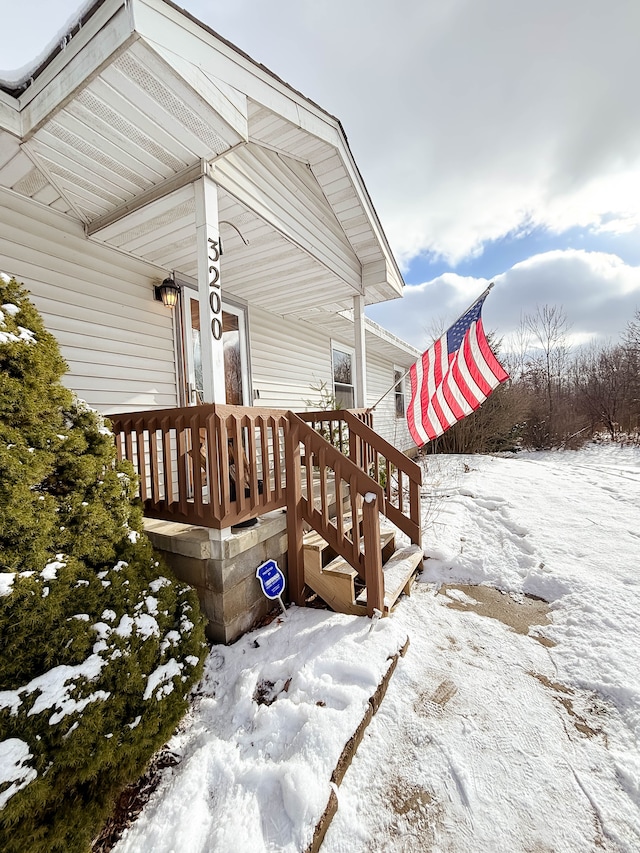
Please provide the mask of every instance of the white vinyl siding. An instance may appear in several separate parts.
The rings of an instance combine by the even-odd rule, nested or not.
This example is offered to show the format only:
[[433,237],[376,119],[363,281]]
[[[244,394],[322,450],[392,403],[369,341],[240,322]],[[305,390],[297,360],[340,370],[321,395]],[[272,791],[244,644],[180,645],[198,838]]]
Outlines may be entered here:
[[[372,347],[368,347],[367,356],[367,384],[369,403],[373,405],[386,391],[390,391],[377,405],[373,414],[373,427],[384,438],[402,451],[406,451],[415,447],[406,424],[406,418],[396,417],[395,389],[391,387],[394,380],[394,364],[382,357],[370,351]],[[405,394],[405,404],[409,400]]]
[[63,381],[83,399],[103,413],[172,407],[178,405],[172,312],[153,299],[153,283],[163,272],[86,239],[81,226],[68,218],[11,193],[0,190],[0,271],[13,275],[28,288],[48,330],[56,337],[69,367]]
[[[321,328],[303,321],[293,322],[260,309],[250,308],[249,318],[253,389],[259,391],[259,398],[254,400],[254,405],[302,411],[319,407],[319,393],[310,388],[324,381],[330,394],[332,390],[332,342],[340,348],[341,342]],[[405,418],[396,417],[394,389],[379,403],[374,412],[374,429],[387,440],[404,451],[415,447],[408,431]],[[372,351],[371,337],[367,339],[367,375],[368,403],[373,404],[394,382],[394,362]],[[345,350],[349,352],[348,342],[342,341]],[[315,402],[314,406],[307,405],[309,400]]]
[[259,390],[259,398],[254,399],[254,405],[303,411],[311,408],[306,401],[311,400],[319,404],[319,393],[311,388],[323,380],[331,393],[332,373],[330,336],[323,330],[319,330],[309,323],[282,318],[261,309],[249,307],[250,351],[254,392]]

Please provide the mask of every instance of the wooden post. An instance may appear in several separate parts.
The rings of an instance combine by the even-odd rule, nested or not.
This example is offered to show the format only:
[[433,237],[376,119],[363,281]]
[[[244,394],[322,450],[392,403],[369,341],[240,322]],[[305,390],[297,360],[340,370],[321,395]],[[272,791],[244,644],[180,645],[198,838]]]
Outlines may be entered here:
[[305,602],[304,595],[304,563],[302,517],[301,460],[298,428],[292,416],[285,440],[287,505],[288,563],[288,576],[290,596],[291,600],[299,606],[304,606]]
[[377,496],[372,496],[370,501],[365,497],[363,504],[363,524],[365,580],[367,592],[367,614],[372,618],[375,608],[384,613],[384,580],[382,568],[382,559],[380,541],[379,512]]
[[421,547],[421,516],[420,493],[420,488],[419,484],[410,481],[409,485],[410,495],[410,517],[417,525],[417,531],[411,537],[412,544],[415,544]]

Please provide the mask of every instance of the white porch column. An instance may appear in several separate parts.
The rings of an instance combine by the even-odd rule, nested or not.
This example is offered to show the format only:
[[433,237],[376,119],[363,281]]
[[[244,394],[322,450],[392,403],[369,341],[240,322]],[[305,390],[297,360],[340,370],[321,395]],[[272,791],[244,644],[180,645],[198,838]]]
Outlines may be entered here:
[[355,360],[355,385],[356,389],[355,402],[356,408],[365,408],[367,399],[366,374],[365,317],[364,310],[365,304],[363,295],[357,295],[353,297]]
[[200,319],[204,402],[225,404],[226,400],[224,363],[222,335],[222,298],[220,274],[220,250],[217,187],[208,176],[204,175],[194,183],[196,218],[197,267]]

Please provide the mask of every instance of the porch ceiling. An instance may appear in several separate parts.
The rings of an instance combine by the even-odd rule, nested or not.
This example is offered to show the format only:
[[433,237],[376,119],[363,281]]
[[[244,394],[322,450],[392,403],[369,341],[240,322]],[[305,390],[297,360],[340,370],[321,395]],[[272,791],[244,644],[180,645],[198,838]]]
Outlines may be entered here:
[[[223,253],[221,259],[221,280],[224,292],[276,313],[302,316],[318,307],[318,293],[323,294],[323,312],[351,307],[354,291],[309,254],[303,251],[243,204],[223,190],[218,190],[218,203]],[[120,250],[141,258],[164,270],[173,270],[197,279],[197,269],[194,190],[192,183],[187,185],[139,209],[96,232],[94,238]]]
[[16,98],[22,121],[22,139],[0,128],[0,186],[69,215],[83,224],[89,237],[156,265],[159,276],[173,269],[196,278],[195,206],[192,182],[204,171],[218,184],[220,229],[223,242],[222,285],[231,294],[274,311],[302,316],[351,308],[353,294],[363,291],[368,304],[401,295],[402,282],[336,120],[327,115],[209,31],[160,0],[104,0],[63,52],[56,54],[34,82]]

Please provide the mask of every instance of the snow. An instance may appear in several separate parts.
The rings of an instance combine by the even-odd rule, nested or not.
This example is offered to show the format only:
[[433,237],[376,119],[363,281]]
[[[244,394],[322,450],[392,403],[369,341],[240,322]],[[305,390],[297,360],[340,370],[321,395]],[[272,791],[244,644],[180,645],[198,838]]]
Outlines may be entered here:
[[57,577],[57,571],[62,568],[65,567],[66,563],[62,561],[62,554],[56,555],[56,560],[49,562],[40,573],[42,578],[48,581],[55,580]]
[[39,55],[18,69],[12,70],[0,70],[0,85],[9,88],[18,88],[29,80],[37,69],[58,46],[65,47],[68,42],[68,36],[76,27],[82,18],[95,3],[95,0],[85,0],[77,11],[66,22],[56,35],[40,53]]
[[27,743],[17,738],[10,738],[0,742],[0,809],[1,811],[12,796],[36,778],[37,774],[35,770],[25,765],[32,757]]
[[15,572],[2,572],[0,575],[0,597],[7,596],[12,592],[13,585],[15,578]]
[[60,665],[31,680],[28,684],[13,690],[0,691],[0,708],[9,708],[11,715],[16,715],[23,700],[23,694],[39,693],[27,716],[32,716],[51,708],[56,709],[48,722],[52,725],[57,725],[65,715],[81,711],[91,702],[108,699],[109,693],[102,691],[97,691],[82,699],[73,698],[72,693],[76,691],[78,679],[94,680],[100,673],[106,662],[98,655],[94,654],[77,666]]
[[[152,636],[159,636],[160,632],[157,621],[151,616],[147,614],[138,614],[133,617],[127,614],[122,616],[118,625],[115,629],[115,633],[124,638],[131,636],[134,629],[142,638],[147,639]],[[104,623],[97,623],[93,626],[98,630],[98,626],[102,632],[101,636],[109,636],[112,629]]]
[[168,662],[157,667],[149,676],[147,680],[147,685],[142,699],[147,700],[154,694],[158,701],[173,691],[174,687],[172,680],[174,676],[180,676],[183,665],[178,663],[173,657]]
[[[116,853],[218,850],[224,853],[305,850],[329,798],[331,773],[393,654],[409,635],[411,646],[398,664],[386,694],[338,790],[339,807],[323,843],[322,853],[447,850],[456,853],[523,853],[527,851],[637,853],[640,847],[640,672],[638,664],[640,592],[640,448],[590,445],[580,452],[526,453],[506,457],[472,456],[426,457],[423,505],[425,569],[410,598],[402,598],[391,617],[372,621],[313,609],[290,608],[288,617],[246,636],[230,647],[213,646],[198,695],[184,724],[168,745],[181,761],[164,771],[158,788],[116,847]],[[528,595],[547,599],[548,608]]]
[[13,343],[22,341],[31,344],[36,342],[35,334],[32,331],[21,326],[18,326],[19,335],[9,332],[0,331],[0,344]]

